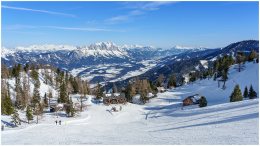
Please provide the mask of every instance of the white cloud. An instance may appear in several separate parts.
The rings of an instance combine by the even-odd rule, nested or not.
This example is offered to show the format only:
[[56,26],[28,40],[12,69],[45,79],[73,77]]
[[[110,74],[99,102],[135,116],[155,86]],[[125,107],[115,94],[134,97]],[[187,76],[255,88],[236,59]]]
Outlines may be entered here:
[[16,30],[34,29],[45,28],[50,29],[67,30],[81,31],[98,32],[125,32],[125,30],[119,30],[103,28],[87,27],[72,27],[56,26],[38,26],[26,25],[22,25],[16,24],[18,25],[10,25],[2,28],[5,30],[11,31]]
[[64,13],[57,12],[44,10],[32,9],[29,8],[15,7],[10,6],[2,5],[2,8],[7,9],[18,10],[23,11],[27,11],[36,12],[49,14],[54,15],[58,15],[68,17],[77,17],[76,15]]
[[84,31],[93,31],[93,32],[97,31],[95,32],[100,31],[106,32],[113,31],[121,31],[119,30],[106,29],[102,28],[96,28],[82,27],[67,27],[53,26],[45,26],[43,27],[55,29],[65,30],[69,30]]
[[156,1],[158,2],[153,2],[145,3],[136,7],[139,9],[146,10],[148,11],[157,10],[162,6],[167,5],[169,5],[177,2],[165,1]]
[[155,2],[124,2],[126,10],[127,9],[132,9],[128,13],[124,15],[120,15],[109,18],[104,21],[109,24],[114,24],[118,23],[125,22],[129,21],[130,19],[134,19],[134,17],[141,15],[143,15],[148,12],[151,11],[159,10],[161,6],[169,5],[177,2],[165,1],[159,1]]

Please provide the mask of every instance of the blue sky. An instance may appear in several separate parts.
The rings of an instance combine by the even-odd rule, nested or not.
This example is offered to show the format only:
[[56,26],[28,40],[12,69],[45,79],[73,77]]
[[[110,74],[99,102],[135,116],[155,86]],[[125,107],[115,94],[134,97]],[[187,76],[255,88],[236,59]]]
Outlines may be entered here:
[[165,48],[171,47],[175,45],[192,46],[196,47],[200,46],[209,47],[223,47],[231,43],[243,40],[254,39],[258,40],[259,28],[258,2],[49,2],[45,2],[2,2],[2,46],[10,47],[21,46],[26,46],[34,44],[61,44],[76,45],[80,46],[102,41],[111,41],[119,45],[128,44],[133,44],[146,45]]

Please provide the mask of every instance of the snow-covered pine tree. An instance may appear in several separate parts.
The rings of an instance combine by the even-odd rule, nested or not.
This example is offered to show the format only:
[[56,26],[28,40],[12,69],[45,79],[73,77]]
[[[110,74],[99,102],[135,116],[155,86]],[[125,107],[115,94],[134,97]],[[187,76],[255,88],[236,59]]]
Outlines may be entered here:
[[254,90],[251,84],[249,91],[249,94],[248,95],[249,99],[253,99],[257,97],[257,94]]
[[247,85],[244,90],[243,97],[246,98],[248,97],[248,92]]
[[230,97],[230,102],[242,101],[243,99],[243,98],[239,85],[236,85]]

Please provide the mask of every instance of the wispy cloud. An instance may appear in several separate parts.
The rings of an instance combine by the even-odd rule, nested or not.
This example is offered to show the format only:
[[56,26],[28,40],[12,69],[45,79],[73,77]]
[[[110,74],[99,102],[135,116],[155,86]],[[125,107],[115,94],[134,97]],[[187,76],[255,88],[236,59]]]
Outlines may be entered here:
[[169,5],[174,3],[178,3],[175,1],[176,2],[172,1],[156,1],[154,2],[127,2],[123,4],[125,4],[125,8],[136,9],[148,11],[159,10],[161,6]]
[[46,10],[42,10],[27,8],[20,7],[16,7],[4,5],[2,5],[2,8],[7,9],[17,10],[24,11],[28,11],[42,13],[53,15],[58,15],[68,17],[77,17],[76,15],[64,13],[51,11]]
[[26,25],[22,25],[16,24],[18,25],[12,25],[4,27],[2,28],[5,30],[11,31],[18,30],[35,29],[52,29],[63,30],[80,31],[97,32],[125,32],[125,30],[115,29],[100,28],[90,27],[72,27],[56,26],[38,26]]
[[28,25],[14,24],[16,25],[11,25],[3,26],[1,27],[5,30],[12,30],[10,31],[15,30],[27,29],[31,29],[38,28],[36,26]]
[[102,28],[97,28],[81,27],[68,27],[52,26],[43,26],[46,28],[56,29],[65,30],[69,30],[82,31],[97,32],[101,31],[102,32],[124,32],[121,30],[117,30]]
[[109,24],[114,24],[129,21],[130,19],[134,19],[137,16],[143,15],[149,12],[150,11],[154,11],[159,10],[161,6],[169,5],[177,2],[163,1],[158,1],[156,2],[125,2],[124,5],[125,5],[124,8],[129,9],[131,9],[128,13],[124,15],[120,15],[109,18],[104,21],[108,23]]

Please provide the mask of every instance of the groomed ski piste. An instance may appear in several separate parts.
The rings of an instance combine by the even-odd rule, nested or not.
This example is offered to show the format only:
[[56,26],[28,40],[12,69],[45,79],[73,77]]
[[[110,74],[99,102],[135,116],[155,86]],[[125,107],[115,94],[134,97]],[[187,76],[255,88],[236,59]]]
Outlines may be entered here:
[[[236,84],[239,84],[242,94],[246,85],[249,88],[251,84],[259,96],[259,69],[258,64],[252,63],[246,63],[244,71],[238,72],[235,68],[236,64],[230,68],[229,74],[229,78],[226,84],[227,88],[224,90],[218,87],[218,83],[212,79],[198,80],[196,82],[173,89],[162,93],[158,93],[156,98],[150,99],[149,103],[142,105],[127,103],[126,105],[113,105],[108,106],[92,102],[92,96],[88,96],[88,100],[84,101],[89,105],[86,110],[75,117],[69,118],[62,116],[57,118],[53,113],[45,113],[39,122],[39,124],[35,124],[35,119],[30,124],[22,123],[22,125],[16,128],[6,128],[1,133],[1,138],[2,144],[253,144],[255,145],[259,144],[259,99],[244,99],[243,101],[230,103],[229,97]],[[182,108],[182,101],[186,96],[197,94],[205,96],[208,102],[208,106],[200,109],[198,105],[186,106]],[[111,107],[114,106],[118,109],[121,106],[123,110],[116,112],[110,112]],[[2,121],[10,122],[11,120],[9,116],[2,116]],[[61,120],[61,125],[56,125],[54,120]],[[20,113],[21,118],[25,120],[24,113]],[[73,95],[75,101],[79,95]]]

